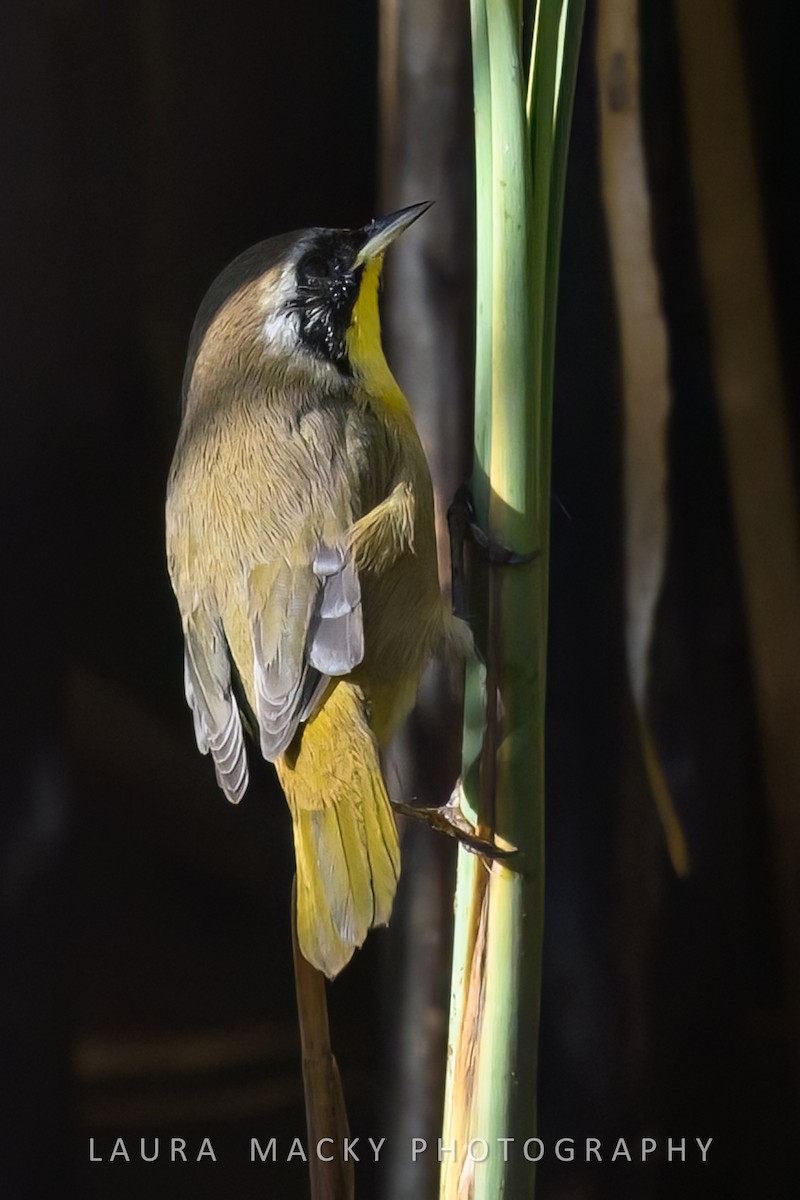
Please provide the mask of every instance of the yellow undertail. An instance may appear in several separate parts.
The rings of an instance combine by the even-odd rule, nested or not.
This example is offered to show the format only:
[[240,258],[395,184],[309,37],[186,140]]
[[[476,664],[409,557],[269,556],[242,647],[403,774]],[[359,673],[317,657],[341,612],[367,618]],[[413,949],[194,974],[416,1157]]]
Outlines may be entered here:
[[300,949],[305,959],[331,979],[339,973],[365,939],[370,927],[388,923],[400,870],[400,855],[396,826],[380,770],[377,743],[367,721],[365,697],[354,684],[338,682],[319,711],[305,727],[299,740],[277,761],[277,770],[292,816],[297,875],[297,930]]

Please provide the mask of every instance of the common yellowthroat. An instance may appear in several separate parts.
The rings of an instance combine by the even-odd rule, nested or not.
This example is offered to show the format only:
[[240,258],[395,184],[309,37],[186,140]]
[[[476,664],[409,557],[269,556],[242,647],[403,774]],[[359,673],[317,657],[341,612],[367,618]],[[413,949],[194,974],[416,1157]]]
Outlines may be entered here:
[[429,205],[421,203],[354,230],[313,228],[270,239],[244,252],[218,276],[203,301],[192,331],[183,383],[183,417],[169,479],[166,512],[168,565],[182,620],[185,642],[185,689],[200,751],[211,755],[222,792],[236,804],[249,784],[243,727],[253,729],[264,757],[274,763],[291,812],[297,871],[297,926],[300,949],[307,960],[332,979],[373,927],[388,922],[401,866],[397,830],[381,772],[378,752],[413,706],[423,670],[432,654],[468,654],[473,640],[466,625],[455,617],[439,591],[430,473],[408,403],[390,372],[381,345],[378,293],[384,251]]

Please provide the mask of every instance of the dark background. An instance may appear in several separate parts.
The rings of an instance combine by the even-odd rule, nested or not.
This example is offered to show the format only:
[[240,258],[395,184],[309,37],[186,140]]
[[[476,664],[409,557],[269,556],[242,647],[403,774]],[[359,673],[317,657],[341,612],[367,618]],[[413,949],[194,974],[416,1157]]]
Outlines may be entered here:
[[[214,274],[245,245],[292,227],[364,223],[378,206],[377,9],[369,0],[295,5],[44,0],[36,6],[7,5],[0,16],[3,393],[1,465],[4,617],[0,653],[5,744],[0,831],[2,862],[2,1102],[1,1197],[305,1196],[302,1163],[249,1167],[249,1136],[278,1137],[282,1155],[304,1126],[288,929],[291,852],[288,819],[266,766],[239,810],[223,803],[208,763],[197,755],[182,694],[180,629],[163,562],[163,492],[177,427],[181,365],[195,309]],[[780,941],[743,612],[700,290],[671,6],[644,6],[644,94],[659,256],[672,341],[671,543],[654,660],[654,712],[695,864],[688,882],[672,876],[637,765],[623,657],[619,399],[612,296],[599,191],[591,9],[578,88],[565,220],[555,422],[547,904],[540,1133],[549,1146],[557,1136],[714,1138],[708,1166],[543,1164],[540,1193],[546,1198],[795,1195],[798,1102],[795,1045]],[[764,201],[788,384],[798,378],[793,299],[797,270],[786,100],[793,67],[786,5],[742,6]],[[392,933],[375,935],[330,991],[332,1028],[355,1135],[387,1136],[393,1020],[384,967]],[[106,1160],[117,1135],[136,1153],[140,1136],[185,1136],[190,1154],[211,1136],[218,1163],[87,1164],[88,1136]],[[387,1177],[364,1163],[357,1176],[361,1197],[389,1195]]]

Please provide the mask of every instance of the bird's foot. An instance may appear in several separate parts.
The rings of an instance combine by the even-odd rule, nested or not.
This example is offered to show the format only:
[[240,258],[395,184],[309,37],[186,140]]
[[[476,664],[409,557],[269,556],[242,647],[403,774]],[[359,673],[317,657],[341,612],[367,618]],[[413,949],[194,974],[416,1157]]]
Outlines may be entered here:
[[455,614],[463,616],[465,599],[464,544],[468,538],[479,548],[489,563],[494,566],[508,566],[525,565],[535,560],[540,553],[538,549],[525,553],[521,553],[495,539],[477,523],[473,496],[468,484],[463,484],[456,492],[447,514],[451,555],[452,590]]
[[454,838],[469,851],[487,860],[507,860],[518,854],[518,850],[513,847],[505,848],[497,845],[495,841],[478,833],[475,827],[464,814],[461,807],[461,798],[463,794],[463,786],[460,779],[447,803],[438,807],[423,806],[391,801],[394,811],[415,820],[420,821],[431,828]]

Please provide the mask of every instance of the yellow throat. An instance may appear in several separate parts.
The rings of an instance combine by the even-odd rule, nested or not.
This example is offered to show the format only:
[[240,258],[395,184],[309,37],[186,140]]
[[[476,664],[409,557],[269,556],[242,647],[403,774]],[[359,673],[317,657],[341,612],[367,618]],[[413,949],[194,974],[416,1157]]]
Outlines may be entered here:
[[405,413],[410,413],[409,405],[392,374],[387,363],[382,349],[378,294],[383,258],[382,253],[365,264],[358,297],[353,308],[351,322],[346,335],[346,346],[351,366],[372,398],[381,402],[391,409]]

